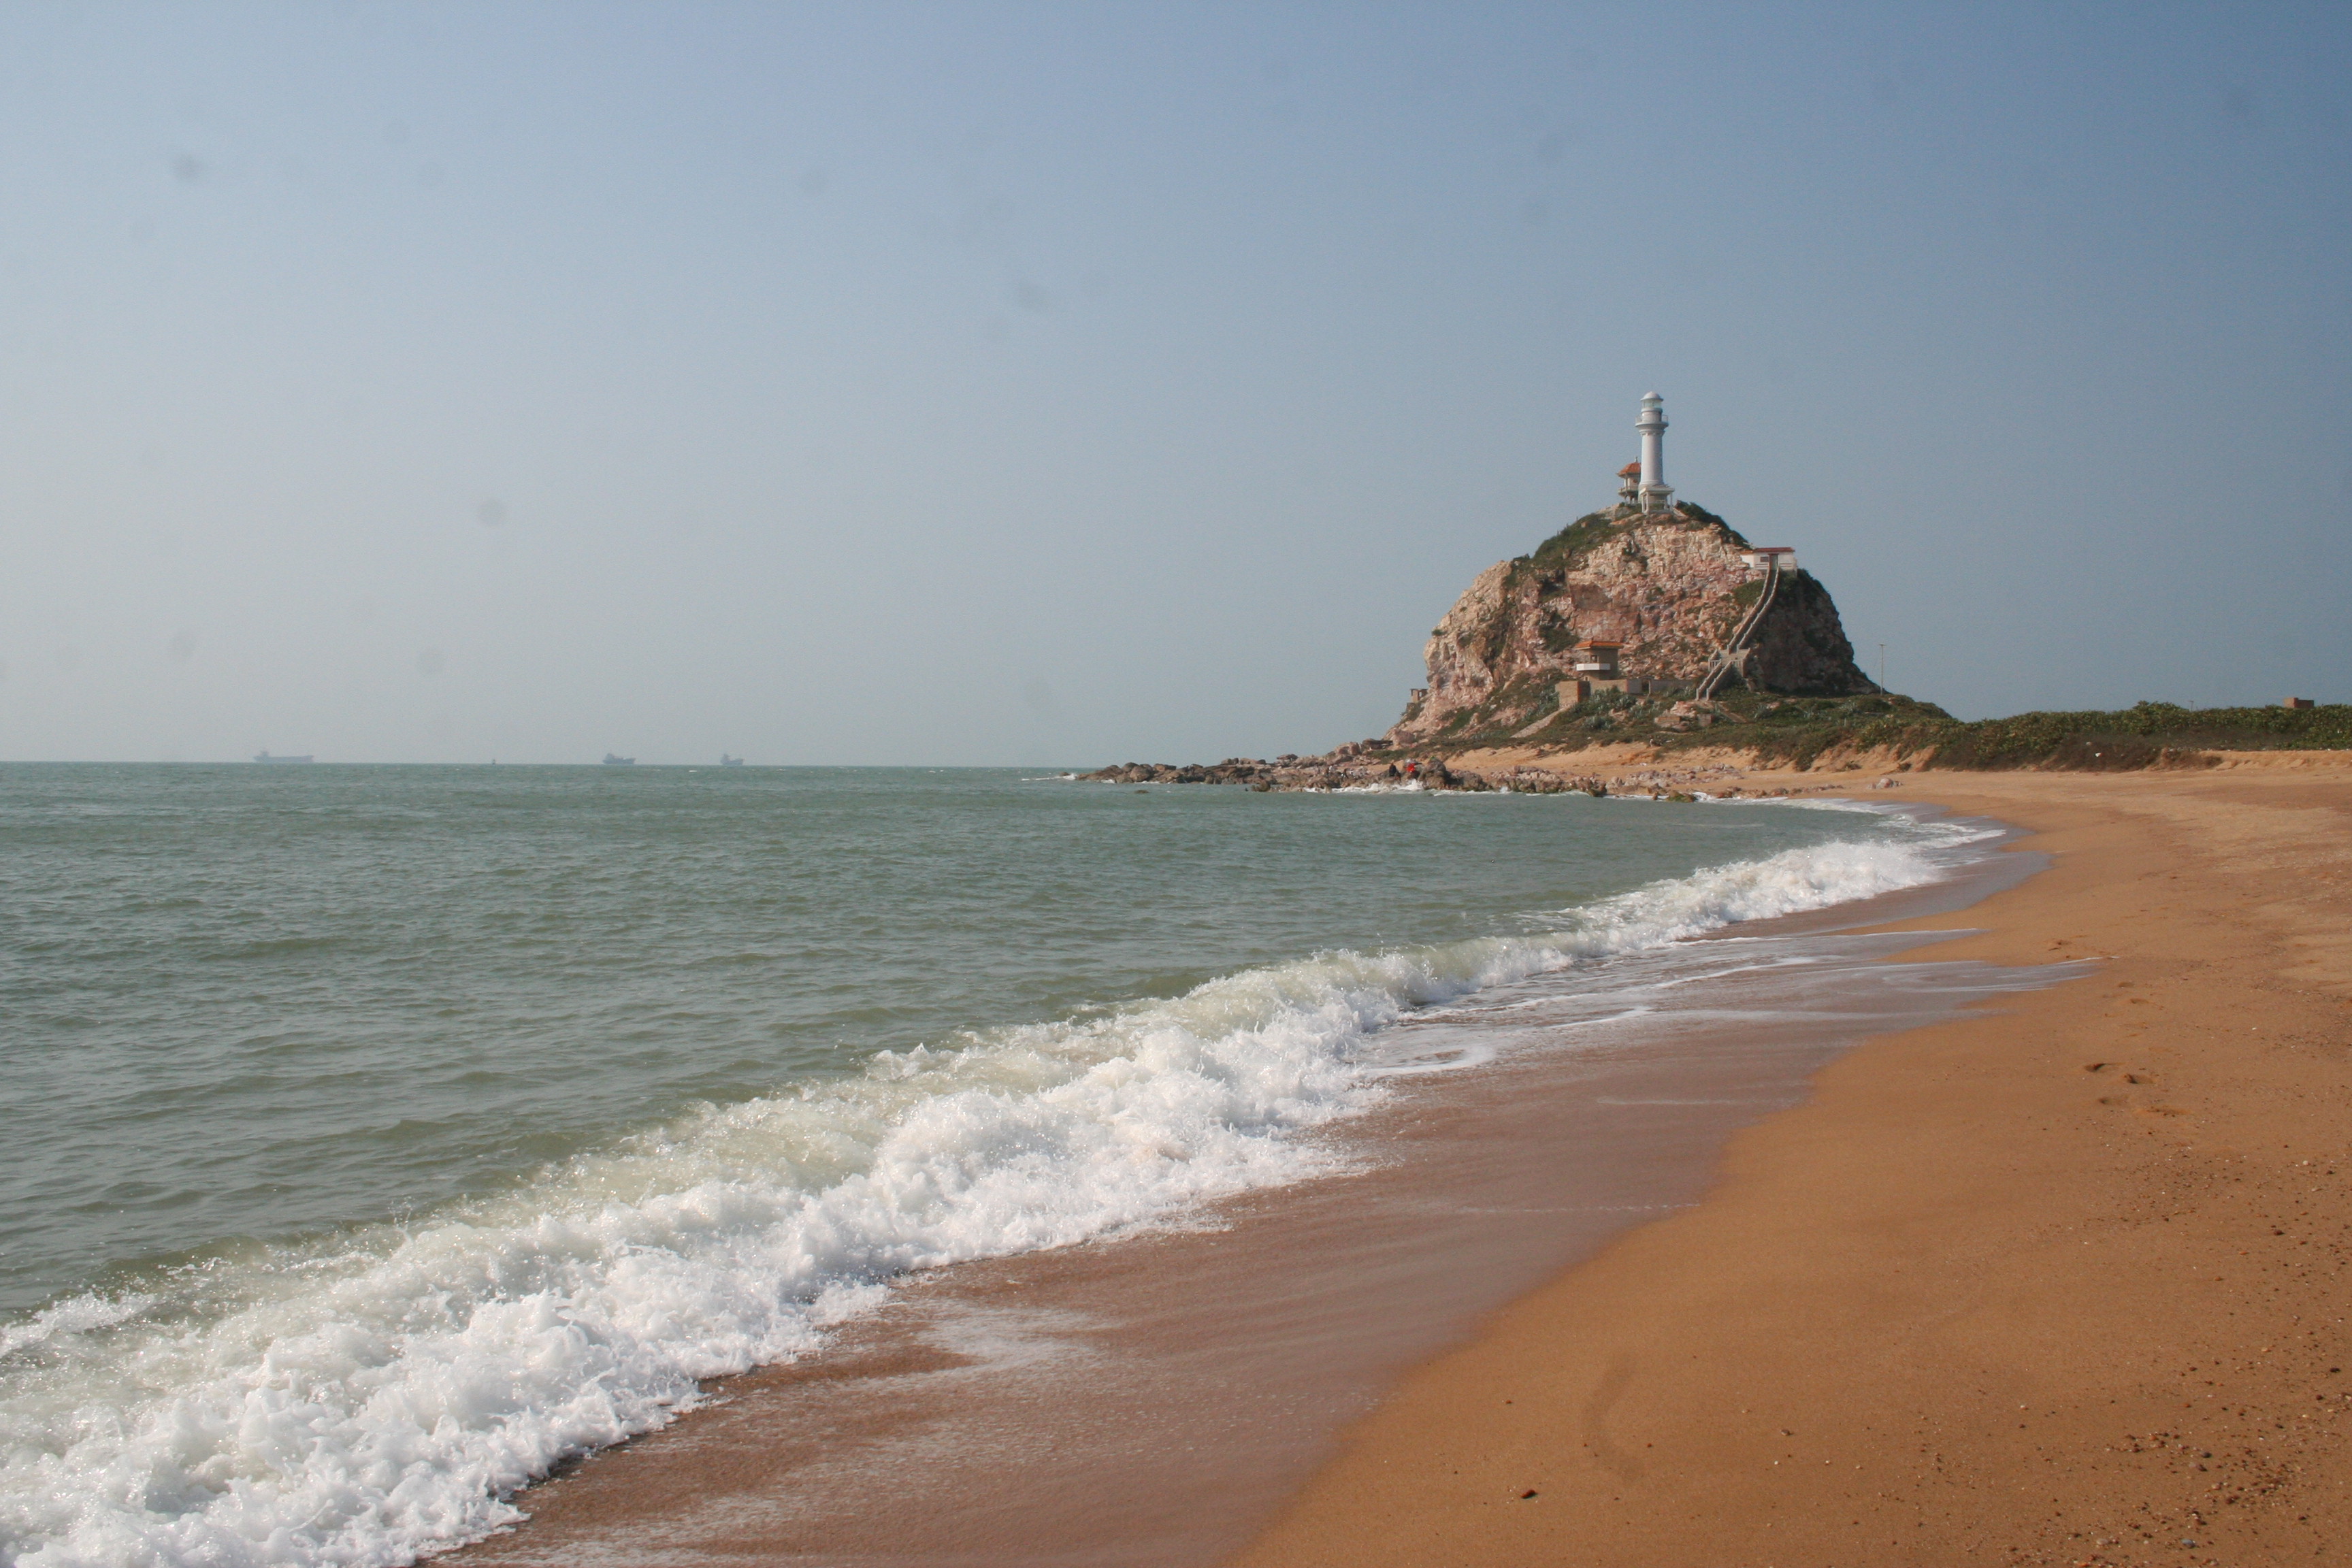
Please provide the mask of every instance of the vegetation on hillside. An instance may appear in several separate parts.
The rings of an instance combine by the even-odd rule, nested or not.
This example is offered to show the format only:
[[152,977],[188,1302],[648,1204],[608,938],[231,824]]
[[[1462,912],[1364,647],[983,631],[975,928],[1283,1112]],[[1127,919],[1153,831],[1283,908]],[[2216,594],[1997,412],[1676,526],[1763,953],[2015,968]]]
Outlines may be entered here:
[[[1735,689],[1695,712],[1671,697],[1596,696],[1553,716],[1531,734],[1520,735],[1532,721],[1484,728],[1467,724],[1428,749],[1448,754],[1488,747],[1537,746],[1547,752],[1571,752],[1593,745],[1639,741],[1669,751],[1720,747],[1752,751],[1761,764],[1807,768],[1824,753],[1883,750],[1923,767],[1952,769],[2055,768],[2126,771],[2161,763],[2189,762],[2205,752],[2284,749],[2352,750],[2352,705],[2198,709],[2147,700],[2121,711],[2031,712],[2002,719],[1962,722],[1937,706],[1894,694],[1810,699]],[[1530,689],[1524,699],[1538,703],[1542,694]],[[1486,711],[1511,705],[1496,700]]]
[[2294,710],[2282,706],[2196,709],[2145,700],[2124,711],[2038,711],[1955,726],[1955,732],[1937,742],[1933,766],[1944,768],[1996,768],[2032,765],[2107,769],[2142,767],[2170,754],[2212,751],[2352,750],[2352,705],[2334,704]]
[[1602,512],[1586,513],[1549,538],[1528,555],[1518,557],[1513,563],[1515,569],[1542,572],[1577,567],[1600,546],[1639,527],[1675,521],[1702,523],[1724,528],[1735,545],[1747,549],[1748,541],[1719,516],[1693,502],[1676,502],[1675,510],[1684,515]]

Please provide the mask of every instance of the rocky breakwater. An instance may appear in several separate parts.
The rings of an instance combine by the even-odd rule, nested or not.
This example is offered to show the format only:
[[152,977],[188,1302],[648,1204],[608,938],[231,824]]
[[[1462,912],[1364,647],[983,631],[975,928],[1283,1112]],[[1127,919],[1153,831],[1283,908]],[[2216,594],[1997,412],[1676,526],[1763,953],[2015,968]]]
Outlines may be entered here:
[[1233,757],[1215,764],[1121,763],[1076,776],[1081,781],[1137,785],[1186,784],[1241,785],[1259,792],[1387,788],[1486,792],[1504,790],[1535,794],[1608,794],[1607,784],[1599,777],[1570,776],[1542,769],[1517,769],[1500,775],[1452,770],[1443,759],[1393,758],[1373,752],[1374,742],[1352,742],[1323,756],[1284,755],[1270,761]]
[[1270,761],[1235,757],[1214,764],[1121,763],[1077,775],[1083,781],[1135,784],[1200,784],[1244,786],[1261,791],[1423,786],[1428,788],[1485,788],[1484,781],[1454,776],[1442,762],[1375,757],[1367,752],[1367,742],[1355,742],[1323,756],[1283,755]]
[[[1429,684],[1412,693],[1402,718],[1378,743],[1385,751],[1413,751],[1566,740],[1568,725],[1555,722],[1579,704],[1580,642],[1616,642],[1619,668],[1640,687],[1666,689],[1643,706],[1665,709],[1677,686],[1693,687],[1764,588],[1762,575],[1742,560],[1749,542],[1720,518],[1693,504],[1659,514],[1594,513],[1578,520],[1528,555],[1497,563],[1481,574],[1436,626],[1424,648]],[[1742,678],[1749,689],[1811,697],[1842,696],[1876,689],[1858,667],[1829,593],[1808,572],[1784,574],[1758,631]],[[1625,708],[1649,693],[1593,692],[1584,700],[1591,727],[1609,727],[1605,707]],[[1699,714],[1685,704],[1662,729],[1693,725]]]

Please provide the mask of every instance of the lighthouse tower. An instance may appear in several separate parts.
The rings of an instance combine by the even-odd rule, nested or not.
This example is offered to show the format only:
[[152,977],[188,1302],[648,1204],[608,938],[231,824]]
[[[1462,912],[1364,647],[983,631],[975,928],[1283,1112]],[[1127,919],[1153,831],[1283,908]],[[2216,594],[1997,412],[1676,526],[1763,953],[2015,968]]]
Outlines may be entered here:
[[1639,504],[1643,512],[1663,512],[1670,510],[1673,491],[1665,481],[1663,457],[1663,435],[1668,425],[1663,413],[1663,398],[1654,391],[1643,397],[1636,427],[1641,436]]

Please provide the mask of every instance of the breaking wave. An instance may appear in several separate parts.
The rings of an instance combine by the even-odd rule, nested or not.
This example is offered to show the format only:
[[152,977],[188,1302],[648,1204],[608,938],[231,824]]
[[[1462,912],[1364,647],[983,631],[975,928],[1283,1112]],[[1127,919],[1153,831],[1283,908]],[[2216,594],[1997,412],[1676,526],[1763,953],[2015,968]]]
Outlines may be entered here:
[[1393,1091],[1363,1058],[1365,1037],[1410,1009],[1748,921],[1853,900],[1935,879],[1952,833],[1918,826],[1895,842],[1831,843],[1704,870],[1537,921],[1527,933],[1375,953],[1339,952],[1240,973],[1103,1016],[996,1030],[948,1047],[876,1055],[858,1073],[691,1115],[522,1184],[411,1221],[344,1230],[297,1246],[224,1250],[141,1280],[137,1292],[77,1297],[0,1330],[0,1561],[23,1568],[394,1564],[520,1518],[508,1495],[571,1455],[660,1426],[698,1400],[699,1381],[809,1352],[831,1326],[874,1306],[906,1270],[1074,1243],[1169,1221],[1209,1201],[1334,1169],[1347,1156],[1313,1132]]

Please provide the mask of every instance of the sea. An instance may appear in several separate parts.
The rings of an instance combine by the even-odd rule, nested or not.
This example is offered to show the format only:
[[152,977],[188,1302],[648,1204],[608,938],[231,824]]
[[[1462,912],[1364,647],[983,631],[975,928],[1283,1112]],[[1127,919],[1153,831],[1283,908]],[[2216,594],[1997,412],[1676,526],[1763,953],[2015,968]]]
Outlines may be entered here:
[[5,764],[0,773],[0,1563],[17,1568],[403,1563],[513,1524],[534,1480],[705,1405],[732,1373],[812,1358],[957,1267],[1083,1249],[1106,1258],[1383,1163],[1361,1132],[1400,1105],[1543,1051],[1566,1061],[1740,975],[1819,966],[1827,949],[1738,950],[1740,931],[1953,880],[1995,854],[1998,827],[1851,804],[1101,784],[1050,770]]

